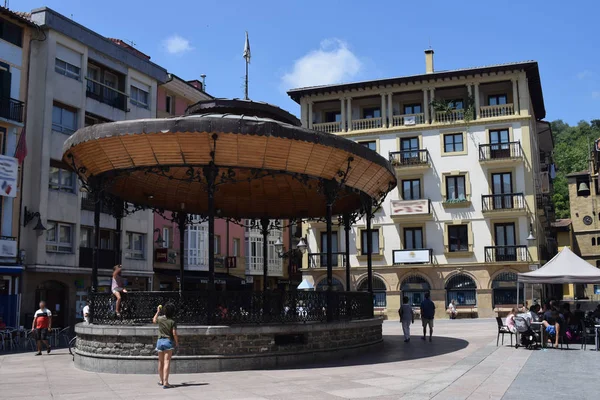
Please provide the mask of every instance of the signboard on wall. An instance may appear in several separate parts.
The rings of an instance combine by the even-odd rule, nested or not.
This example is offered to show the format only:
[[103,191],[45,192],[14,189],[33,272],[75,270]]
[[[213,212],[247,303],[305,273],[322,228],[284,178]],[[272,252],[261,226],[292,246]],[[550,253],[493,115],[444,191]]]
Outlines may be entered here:
[[17,188],[18,166],[18,162],[16,158],[2,155],[0,155],[0,196],[11,197],[16,197]]
[[414,250],[395,250],[393,253],[393,263],[396,264],[425,263],[431,263],[430,249],[416,249]]
[[17,257],[17,244],[16,240],[12,239],[13,240],[7,239],[1,239],[0,242],[0,257],[8,257],[13,258]]
[[421,214],[425,215],[430,213],[429,206],[429,199],[421,199],[419,200],[391,200],[391,215],[395,216],[402,215],[417,215]]

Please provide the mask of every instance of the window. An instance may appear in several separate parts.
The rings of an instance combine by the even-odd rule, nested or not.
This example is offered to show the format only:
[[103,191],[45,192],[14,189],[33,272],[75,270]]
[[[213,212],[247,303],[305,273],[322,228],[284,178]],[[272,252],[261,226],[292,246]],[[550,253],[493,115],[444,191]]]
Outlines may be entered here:
[[57,58],[55,60],[55,71],[60,74],[74,79],[79,80],[80,74],[80,68]]
[[71,253],[73,249],[72,240],[73,225],[51,221],[47,221],[46,242],[46,251],[50,252]]
[[[374,308],[386,308],[386,286],[384,281],[378,277],[373,276],[372,283],[372,287],[374,294]],[[358,286],[357,291],[368,291],[368,279],[364,279]]]
[[402,200],[416,200],[421,199],[420,179],[411,179],[409,180],[402,180]]
[[448,153],[455,152],[460,152],[464,151],[463,137],[462,133],[458,133],[454,134],[444,134],[444,152]]
[[0,19],[0,39],[4,40],[17,46],[22,48],[23,33],[23,29],[17,25],[12,23],[5,19]]
[[167,94],[165,104],[165,108],[166,112],[170,114],[174,114],[174,110],[173,97]]
[[69,109],[63,107],[55,104],[53,107],[52,124],[52,129],[55,131],[64,133],[70,135],[74,133],[77,128],[77,115],[76,111]]
[[[375,229],[371,229],[370,231],[372,239],[372,254],[379,254],[379,230]],[[361,255],[368,255],[367,244],[367,240],[369,231],[365,229],[361,231]]]
[[[336,277],[332,278],[332,290],[335,291],[344,291],[344,289],[343,285]],[[316,290],[319,291],[323,291],[328,290],[328,288],[327,279],[322,279],[316,286]]]
[[130,99],[131,103],[139,107],[146,108],[148,108],[149,102],[149,93],[132,85],[130,89]]
[[431,290],[429,283],[425,279],[420,276],[416,275],[410,275],[403,280],[400,287],[403,296],[407,296],[409,299],[409,304],[414,307],[418,307],[421,303],[424,298],[425,294]]
[[507,96],[506,94],[503,94],[499,95],[492,95],[488,96],[488,105],[491,106],[499,105],[503,105],[507,104]]
[[423,233],[422,228],[404,228],[404,249],[424,249],[423,240]]
[[[327,245],[327,232],[320,232],[320,249],[321,253],[320,266],[324,267],[328,266],[326,254],[328,250]],[[339,251],[338,244],[338,232],[332,230],[332,237],[331,235],[332,245],[332,252],[333,256],[332,261],[332,267],[338,267],[338,257],[337,255]]]
[[[516,295],[517,291],[517,274],[510,272],[503,272],[496,276],[492,282],[493,296],[493,307],[504,305],[512,305],[517,304],[517,299]],[[524,284],[520,282],[520,302],[524,302]]]
[[50,164],[49,183],[49,189],[56,190],[71,193],[75,193],[75,174],[70,170],[66,169],[64,165],[57,161],[51,160]]
[[239,238],[234,238],[233,241],[233,256],[238,257],[240,256],[240,244],[241,242]]
[[448,103],[450,107],[454,109],[460,110],[464,109],[464,101],[461,99],[454,99],[449,101]]
[[469,250],[468,235],[468,225],[453,225],[448,227],[448,248],[449,252],[460,252]]
[[446,193],[447,197],[446,201],[451,200],[466,201],[465,178],[464,174],[457,176],[446,176]]
[[377,145],[376,141],[364,141],[358,143],[360,144],[370,149],[370,150],[377,151]]
[[341,112],[337,111],[332,111],[330,112],[325,112],[325,116],[324,114],[326,124],[327,123],[334,122],[341,122]]
[[363,111],[363,119],[381,118],[381,111],[379,107],[373,107],[371,108],[364,108]]
[[127,232],[127,239],[126,248],[127,252],[126,257],[132,259],[139,259],[141,260],[145,259],[144,249],[145,241],[145,235],[139,233]]
[[114,250],[115,246],[115,232],[111,230],[100,229],[100,249],[109,250]]
[[80,236],[79,247],[86,248],[90,248],[92,247],[93,239],[93,228],[89,227],[85,227],[83,225],[80,229]]
[[219,255],[217,254],[221,254],[221,236],[219,235],[214,235],[214,254]]
[[593,236],[591,239],[591,245],[594,246],[596,245],[596,240]]
[[453,299],[456,305],[463,306],[476,306],[476,285],[472,278],[464,274],[458,274],[450,278],[446,286],[448,305]]
[[170,229],[166,227],[163,227],[162,232],[162,239],[163,239],[162,243],[162,247],[165,248],[169,248],[170,244]]
[[407,115],[414,114],[418,114],[422,113],[422,108],[420,104],[408,104],[404,106],[404,114]]

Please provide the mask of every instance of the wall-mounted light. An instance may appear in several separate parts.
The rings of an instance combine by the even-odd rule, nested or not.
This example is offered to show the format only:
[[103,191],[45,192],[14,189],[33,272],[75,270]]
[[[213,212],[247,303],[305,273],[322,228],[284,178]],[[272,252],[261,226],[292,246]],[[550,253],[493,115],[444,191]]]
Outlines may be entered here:
[[533,226],[530,222],[530,227],[529,236],[527,237],[527,241],[532,242],[530,241],[535,241],[536,239],[533,233]]
[[38,221],[36,225],[33,229],[34,230],[38,232],[45,231],[46,229],[42,223],[41,220],[41,216],[39,212],[35,212],[29,211],[26,206],[24,209],[24,219],[23,226],[26,227],[33,219],[37,217]]
[[164,241],[162,236],[161,234],[161,230],[159,228],[155,228],[154,231],[154,233],[158,232],[158,236],[155,242],[156,245],[162,245]]

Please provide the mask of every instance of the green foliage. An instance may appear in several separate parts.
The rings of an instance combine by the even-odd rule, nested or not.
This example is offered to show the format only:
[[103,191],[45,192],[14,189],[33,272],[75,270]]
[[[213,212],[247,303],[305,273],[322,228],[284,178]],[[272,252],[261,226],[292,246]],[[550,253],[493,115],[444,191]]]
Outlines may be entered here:
[[[433,99],[430,104],[432,107],[434,112],[442,112],[448,114],[457,109],[451,100],[443,100]],[[474,118],[475,111],[474,104],[474,96],[468,96],[464,101],[463,106],[463,120],[467,123],[471,122]]]
[[600,137],[600,120],[593,120],[589,123],[585,121],[581,121],[575,126],[570,126],[561,120],[555,120],[551,124],[554,142],[553,158],[557,169],[557,175],[554,181],[554,189],[553,200],[556,210],[556,218],[569,218],[570,214],[568,188],[566,176],[571,173],[589,169],[589,149],[592,148],[594,140]]

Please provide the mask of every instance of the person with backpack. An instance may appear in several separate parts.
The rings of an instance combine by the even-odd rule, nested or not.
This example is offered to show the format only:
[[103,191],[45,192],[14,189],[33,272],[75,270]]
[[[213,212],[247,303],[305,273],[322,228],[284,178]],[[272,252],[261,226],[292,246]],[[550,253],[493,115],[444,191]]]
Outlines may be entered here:
[[403,296],[403,303],[399,311],[400,321],[402,325],[404,336],[404,342],[406,343],[410,341],[410,326],[414,321],[414,313],[412,307],[408,304],[409,300],[408,296]]

